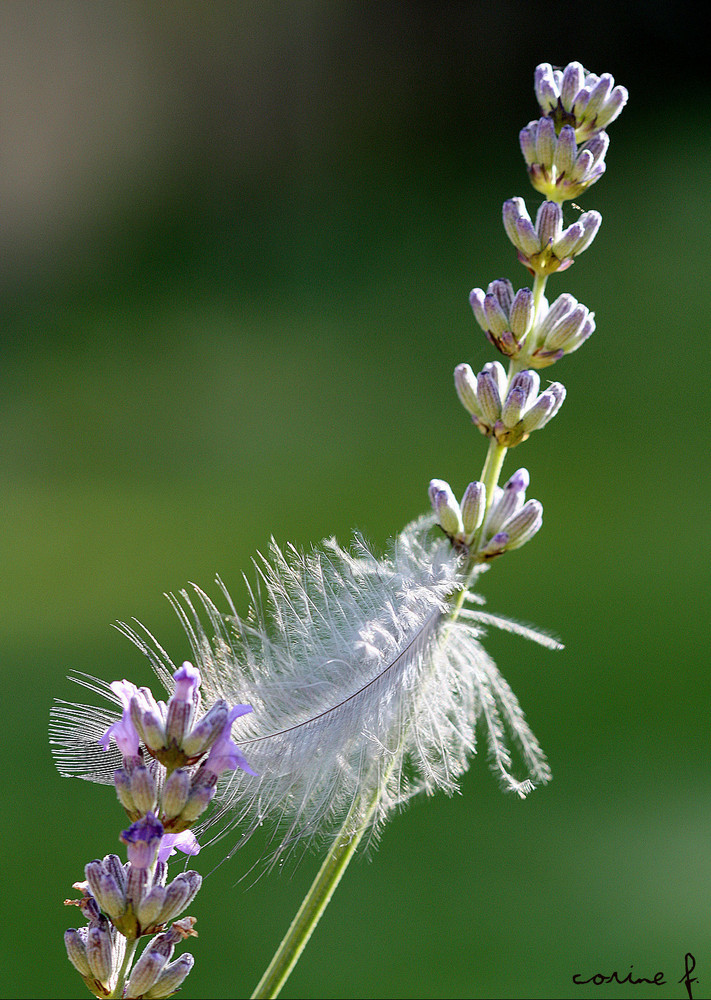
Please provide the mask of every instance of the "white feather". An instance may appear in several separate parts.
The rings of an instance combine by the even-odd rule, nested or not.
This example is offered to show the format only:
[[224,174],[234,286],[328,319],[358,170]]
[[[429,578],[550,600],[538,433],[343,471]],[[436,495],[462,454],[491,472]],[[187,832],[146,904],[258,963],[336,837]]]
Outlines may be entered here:
[[[433,533],[431,516],[408,525],[385,558],[377,559],[359,536],[349,552],[331,540],[306,555],[290,546],[284,554],[273,541],[269,558],[256,561],[257,579],[247,620],[241,620],[221,583],[230,612],[224,613],[196,586],[198,606],[186,591],[171,599],[184,626],[203,679],[202,696],[205,708],[219,698],[252,705],[255,712],[238,720],[233,735],[259,777],[233,771],[221,785],[216,807],[206,824],[217,837],[237,827],[240,846],[264,821],[276,822],[275,858],[298,842],[335,837],[347,816],[356,830],[372,804],[372,831],[415,793],[440,789],[452,794],[475,749],[475,728],[480,719],[486,727],[490,761],[506,787],[523,796],[551,773],[513,693],[480,643],[481,623],[493,624],[555,646],[554,640],[512,622],[465,608],[452,622],[450,598],[464,586],[460,565],[448,542]],[[117,762],[96,748],[96,741],[115,715],[87,706],[58,705],[54,712],[52,734],[60,772],[109,782]],[[172,691],[175,664],[152,636],[121,623],[120,629],[147,655],[167,691]],[[506,729],[517,744],[528,774],[519,780],[513,776]],[[112,698],[104,683],[81,677],[78,682]]]

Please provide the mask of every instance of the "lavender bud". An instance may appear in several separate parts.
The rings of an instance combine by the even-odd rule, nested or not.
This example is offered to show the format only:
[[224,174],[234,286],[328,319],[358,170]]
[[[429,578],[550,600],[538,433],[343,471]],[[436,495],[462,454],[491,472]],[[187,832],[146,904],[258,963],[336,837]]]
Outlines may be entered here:
[[147,749],[154,754],[162,749],[165,743],[164,709],[163,712],[148,688],[140,688],[130,703],[130,716]]
[[441,480],[432,480],[429,489],[430,500],[438,518],[438,522],[447,535],[453,537],[461,534],[463,530],[460,509],[449,484]]
[[542,111],[546,114],[555,109],[559,93],[553,70],[551,65],[547,63],[542,63],[535,68],[534,75],[534,87],[537,99]]
[[588,311],[586,307],[579,304],[567,314],[565,318],[559,322],[546,339],[545,345],[547,349],[554,349],[563,348],[567,342],[576,338],[578,333],[588,317]]
[[609,74],[603,74],[593,88],[585,107],[585,113],[586,117],[592,119],[597,118],[601,110],[607,103],[611,94],[614,82],[613,77]]
[[557,139],[555,127],[552,121],[547,118],[543,118],[537,123],[532,123],[536,129],[536,147],[535,152],[536,162],[546,165],[552,164],[557,144]]
[[118,800],[131,818],[137,818],[139,812],[133,799],[131,792],[131,782],[129,774],[123,769],[117,769],[114,773],[114,784],[116,791]]
[[160,921],[165,924],[179,915],[194,899],[202,884],[202,878],[197,872],[191,871],[177,876],[167,888],[163,907],[160,914]]
[[154,885],[141,899],[135,909],[136,917],[144,933],[148,929],[153,927],[164,921],[158,919],[164,907],[167,889],[161,885]]
[[499,419],[501,411],[501,398],[496,380],[494,374],[489,370],[485,367],[477,376],[477,395],[483,416],[491,424],[493,424]]
[[475,288],[470,292],[469,299],[476,321],[483,330],[486,330],[486,317],[484,311],[484,306],[485,292],[479,288]]
[[562,210],[558,203],[551,201],[546,201],[539,208],[536,219],[536,231],[538,235],[540,243],[540,247],[544,248],[558,239],[562,229]]
[[562,404],[566,395],[565,387],[560,382],[552,382],[541,396],[548,397],[552,397],[554,401],[554,405],[547,418],[549,420],[556,415]]
[[131,796],[139,813],[143,815],[155,809],[157,792],[155,778],[146,766],[142,764],[133,769],[130,775],[130,782]]
[[158,977],[155,983],[144,995],[144,1000],[161,1000],[172,995],[181,985],[193,967],[194,959],[190,953],[185,953],[165,967]]
[[523,340],[529,331],[534,315],[534,303],[533,294],[531,290],[527,288],[522,288],[517,292],[510,309],[509,318],[509,324],[511,330],[519,341]]
[[463,526],[467,543],[471,541],[472,536],[481,525],[486,506],[486,491],[483,483],[476,481],[468,485],[463,496],[461,504],[461,513]]
[[516,224],[516,239],[513,241],[515,246],[520,250],[524,257],[531,257],[540,252],[541,248],[541,240],[533,225],[528,219],[520,218]]
[[[142,900],[150,889],[151,881],[148,869],[140,867],[129,866],[126,888],[126,897],[127,909],[132,910],[134,914],[139,908]],[[123,924],[120,929],[123,934],[129,937],[134,936],[139,932],[134,928],[135,934],[130,933]]]
[[593,211],[587,211],[581,216],[579,221],[583,228],[584,232],[582,237],[575,248],[574,254],[578,255],[588,248],[594,239],[600,226],[602,219],[600,213]]
[[88,961],[85,941],[87,928],[82,928],[82,931],[72,928],[65,931],[64,939],[68,957],[71,963],[81,976],[88,977],[92,975]]
[[604,106],[598,114],[595,123],[598,128],[604,128],[619,116],[628,99],[628,93],[625,87],[617,86],[611,93]]
[[88,927],[86,942],[86,955],[91,975],[106,987],[109,983],[113,967],[113,952],[111,935],[108,922],[105,917],[100,916],[99,920]]
[[519,136],[519,140],[522,153],[526,162],[529,166],[537,161],[537,136],[538,122],[530,122],[525,128],[521,129]]
[[479,552],[480,555],[489,558],[502,554],[506,549],[509,538],[507,532],[499,532],[491,538]]
[[489,293],[485,296],[484,303],[484,309],[487,325],[487,329],[495,336],[499,335],[508,329],[508,318],[507,314],[502,307],[498,299],[495,295]]
[[518,225],[521,220],[526,220],[531,227],[531,231],[535,239],[535,233],[523,199],[519,197],[515,197],[504,202],[502,213],[504,228],[509,239],[518,249],[522,249],[518,246]]
[[532,398],[537,396],[540,383],[540,379],[536,372],[529,370],[520,372],[513,378],[502,409],[501,418],[504,425],[511,430],[521,419]]
[[199,780],[194,780],[186,803],[178,818],[169,825],[177,830],[186,829],[205,811],[215,794],[217,777],[213,775],[214,780],[209,782],[202,779],[208,776],[198,771]]
[[542,525],[542,506],[539,501],[533,499],[526,502],[519,512],[506,523],[505,529],[509,539],[506,550],[513,550],[519,548],[533,537],[538,531]]
[[507,395],[502,409],[500,421],[507,430],[513,429],[520,420],[525,409],[526,397],[525,390],[520,386],[512,386]]
[[468,364],[459,364],[454,371],[454,375],[455,387],[460,401],[466,410],[473,416],[482,416],[482,412],[476,394],[477,381],[471,368]]
[[504,314],[508,315],[513,303],[514,295],[512,283],[507,279],[504,278],[500,279],[496,279],[490,283],[487,289],[487,294],[494,296]]
[[576,248],[585,233],[581,222],[575,222],[562,231],[558,239],[552,242],[550,249],[552,253],[558,261],[565,262],[572,259]]
[[508,385],[508,379],[504,367],[499,361],[486,363],[481,371],[489,373],[494,379],[498,390],[499,397],[503,399]]
[[540,343],[544,342],[558,323],[568,315],[577,304],[577,300],[573,296],[568,293],[562,293],[551,305],[536,328],[535,332],[536,342]]
[[191,782],[191,774],[186,768],[178,768],[167,779],[163,788],[162,805],[164,819],[169,819],[178,815],[182,810],[187,800]]
[[100,890],[100,880],[103,873],[103,863],[99,860],[93,860],[85,865],[85,876],[89,889],[94,897],[100,902],[99,898]]
[[524,467],[515,472],[505,484],[501,494],[491,509],[485,525],[485,534],[489,536],[498,532],[500,528],[505,527],[507,520],[511,517],[523,506],[525,498],[525,492],[528,487],[530,479],[528,472]]
[[579,62],[571,62],[564,69],[560,87],[560,97],[565,108],[572,108],[577,95],[582,88],[585,82],[585,72],[582,66]]
[[183,740],[182,747],[185,754],[191,759],[200,757],[211,747],[221,732],[228,713],[228,706],[226,701],[219,699],[209,710],[192,730]]
[[112,875],[104,872],[100,881],[100,895],[96,897],[102,909],[113,922],[117,920],[122,916],[126,909],[124,892]]
[[186,660],[174,674],[175,690],[168,703],[165,724],[166,746],[170,747],[181,748],[184,737],[190,731],[199,702],[199,687],[201,680],[199,671]]
[[104,871],[113,877],[116,883],[120,888],[123,893],[125,891],[126,881],[126,872],[123,864],[117,854],[109,854],[103,860]]
[[155,985],[168,960],[166,956],[156,949],[155,943],[150,943],[135,964],[131,973],[126,989],[126,995],[130,997],[144,997],[148,990]]
[[522,426],[525,433],[529,434],[533,431],[541,428],[549,421],[554,405],[554,399],[549,395],[541,394],[533,405],[524,415],[522,419]]
[[552,164],[557,174],[569,174],[573,168],[576,160],[577,148],[574,129],[567,125],[562,128],[558,137],[554,154]]
[[171,698],[168,705],[165,730],[165,742],[167,747],[181,748],[184,735],[189,730],[194,713],[193,705]]

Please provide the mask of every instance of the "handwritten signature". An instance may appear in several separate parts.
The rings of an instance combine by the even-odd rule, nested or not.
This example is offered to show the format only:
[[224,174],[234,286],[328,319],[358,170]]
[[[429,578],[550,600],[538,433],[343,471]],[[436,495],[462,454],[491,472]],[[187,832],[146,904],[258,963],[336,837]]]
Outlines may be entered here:
[[[596,973],[588,978],[583,978],[581,973],[574,974],[572,978],[573,983],[577,985],[591,984],[596,986],[613,983],[621,984],[659,986],[668,984],[663,971],[659,971],[650,978],[636,975],[631,970],[622,977],[616,970],[608,974]],[[698,978],[692,976],[696,964],[695,957],[688,952],[685,956],[684,973],[677,983],[685,985],[688,995],[688,1000],[694,1000],[692,992],[692,983],[699,983]]]

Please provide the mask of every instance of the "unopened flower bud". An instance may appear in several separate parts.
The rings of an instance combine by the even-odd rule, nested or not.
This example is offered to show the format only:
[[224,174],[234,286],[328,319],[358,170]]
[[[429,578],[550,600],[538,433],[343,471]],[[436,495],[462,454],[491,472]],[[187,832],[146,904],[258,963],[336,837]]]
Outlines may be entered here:
[[227,702],[219,699],[193,728],[183,739],[182,748],[185,754],[190,758],[197,758],[206,753],[218,737],[222,729],[229,710]]
[[476,481],[468,485],[461,502],[461,514],[465,538],[468,545],[474,534],[481,524],[486,506],[486,491],[483,483]]
[[502,554],[506,549],[509,537],[506,532],[497,532],[480,550],[479,554],[489,559]]
[[87,959],[86,942],[86,934],[87,928],[77,929],[72,928],[65,931],[64,939],[68,957],[72,964],[82,977],[87,977],[92,975],[91,970]]
[[155,809],[157,792],[155,779],[153,775],[145,765],[141,764],[132,770],[130,776],[130,782],[131,796],[139,813],[143,815]]
[[147,892],[143,896],[135,909],[136,917],[144,934],[148,930],[163,922],[160,918],[161,912],[164,907],[167,889],[163,886],[159,884],[154,886]]
[[448,536],[453,537],[461,535],[463,530],[460,508],[448,483],[441,480],[431,480],[429,490],[431,504],[437,515],[439,524]]
[[477,382],[476,377],[468,364],[460,364],[455,368],[454,375],[455,387],[459,398],[462,404],[472,416],[479,417],[483,415],[476,394]]
[[114,773],[114,784],[119,801],[129,815],[131,819],[137,819],[139,815],[139,811],[136,806],[131,793],[131,782],[129,774],[123,769],[117,769]]
[[505,427],[510,430],[521,420],[526,410],[531,404],[532,399],[537,396],[540,383],[538,375],[534,371],[526,370],[516,374],[512,380],[501,411],[501,419]]
[[88,927],[86,942],[86,955],[91,974],[96,979],[104,986],[108,986],[113,970],[113,944],[108,922],[105,917],[102,916]]
[[539,501],[531,499],[506,523],[505,529],[509,536],[509,540],[506,547],[509,551],[519,548],[533,537],[538,531],[542,525],[542,506]]
[[189,871],[176,876],[167,888],[163,905],[160,915],[160,921],[165,924],[178,916],[194,899],[202,884],[202,878],[197,872]]
[[163,788],[162,801],[163,815],[164,819],[169,819],[178,815],[184,807],[188,797],[191,781],[191,774],[187,768],[178,768],[167,779]]
[[165,704],[157,702],[148,688],[143,687],[137,690],[130,703],[130,717],[149,752],[154,756],[165,746]]
[[493,425],[500,417],[501,407],[501,397],[497,381],[491,371],[486,367],[477,375],[477,395],[483,416],[489,425]]
[[155,947],[155,942],[150,942],[146,947],[134,966],[127,984],[126,995],[133,997],[144,997],[148,990],[155,985],[160,975],[168,961],[168,957]]
[[100,886],[100,893],[96,897],[102,909],[112,921],[116,921],[121,917],[125,910],[125,897],[124,892],[112,875],[105,872],[101,875]]
[[181,985],[193,967],[194,959],[190,953],[185,953],[165,967],[158,977],[154,985],[143,995],[145,1000],[161,1000],[172,995]]
[[522,467],[511,476],[499,493],[495,493],[495,499],[491,506],[485,527],[485,533],[490,536],[496,533],[504,526],[506,521],[524,505],[525,493],[530,481],[528,471]]

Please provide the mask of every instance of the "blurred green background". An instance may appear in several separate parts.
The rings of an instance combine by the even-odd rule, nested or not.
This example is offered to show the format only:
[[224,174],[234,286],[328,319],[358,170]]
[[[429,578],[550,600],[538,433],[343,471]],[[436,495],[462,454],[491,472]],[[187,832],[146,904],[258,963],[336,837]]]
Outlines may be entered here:
[[[518,148],[517,131],[537,114],[531,81],[536,63],[579,61],[629,87],[630,106],[612,127],[607,176],[581,200],[604,215],[597,242],[571,270],[550,280],[550,294],[570,291],[597,313],[598,331],[580,352],[555,367],[569,394],[559,418],[507,460],[509,473],[524,463],[545,509],[545,528],[526,549],[497,563],[482,582],[489,609],[556,631],[567,645],[556,655],[511,636],[491,635],[489,644],[551,761],[555,781],[523,802],[502,795],[480,754],[457,797],[417,801],[385,829],[379,851],[353,863],[286,989],[283,997],[687,997],[680,980],[687,951],[697,960],[694,998],[711,998],[708,566],[709,79],[692,7],[632,3],[612,12],[517,4],[414,2],[70,3],[0,4],[0,377],[2,536],[1,652],[7,754],[3,796],[5,931],[0,949],[0,994],[7,997],[79,997],[84,988],[66,960],[61,934],[77,917],[62,905],[87,860],[116,849],[123,818],[110,789],[57,777],[45,735],[51,699],[80,697],[65,677],[71,669],[148,684],[148,666],[109,623],[136,615],[180,661],[188,646],[162,592],[222,576],[244,607],[241,575],[271,535],[305,545],[358,528],[377,545],[426,508],[429,478],[448,478],[459,493],[480,471],[486,447],[455,398],[451,370],[465,359],[477,368],[494,356],[470,315],[468,291],[501,276],[528,283],[500,227],[500,202],[519,193],[535,208]],[[317,870],[318,857],[256,882],[242,878],[266,847],[258,838],[211,875],[191,911],[198,917],[195,967],[182,995],[219,998],[249,995]],[[629,972],[666,975],[666,987],[572,986],[573,973]],[[198,858],[203,873],[220,862],[219,846]]]

